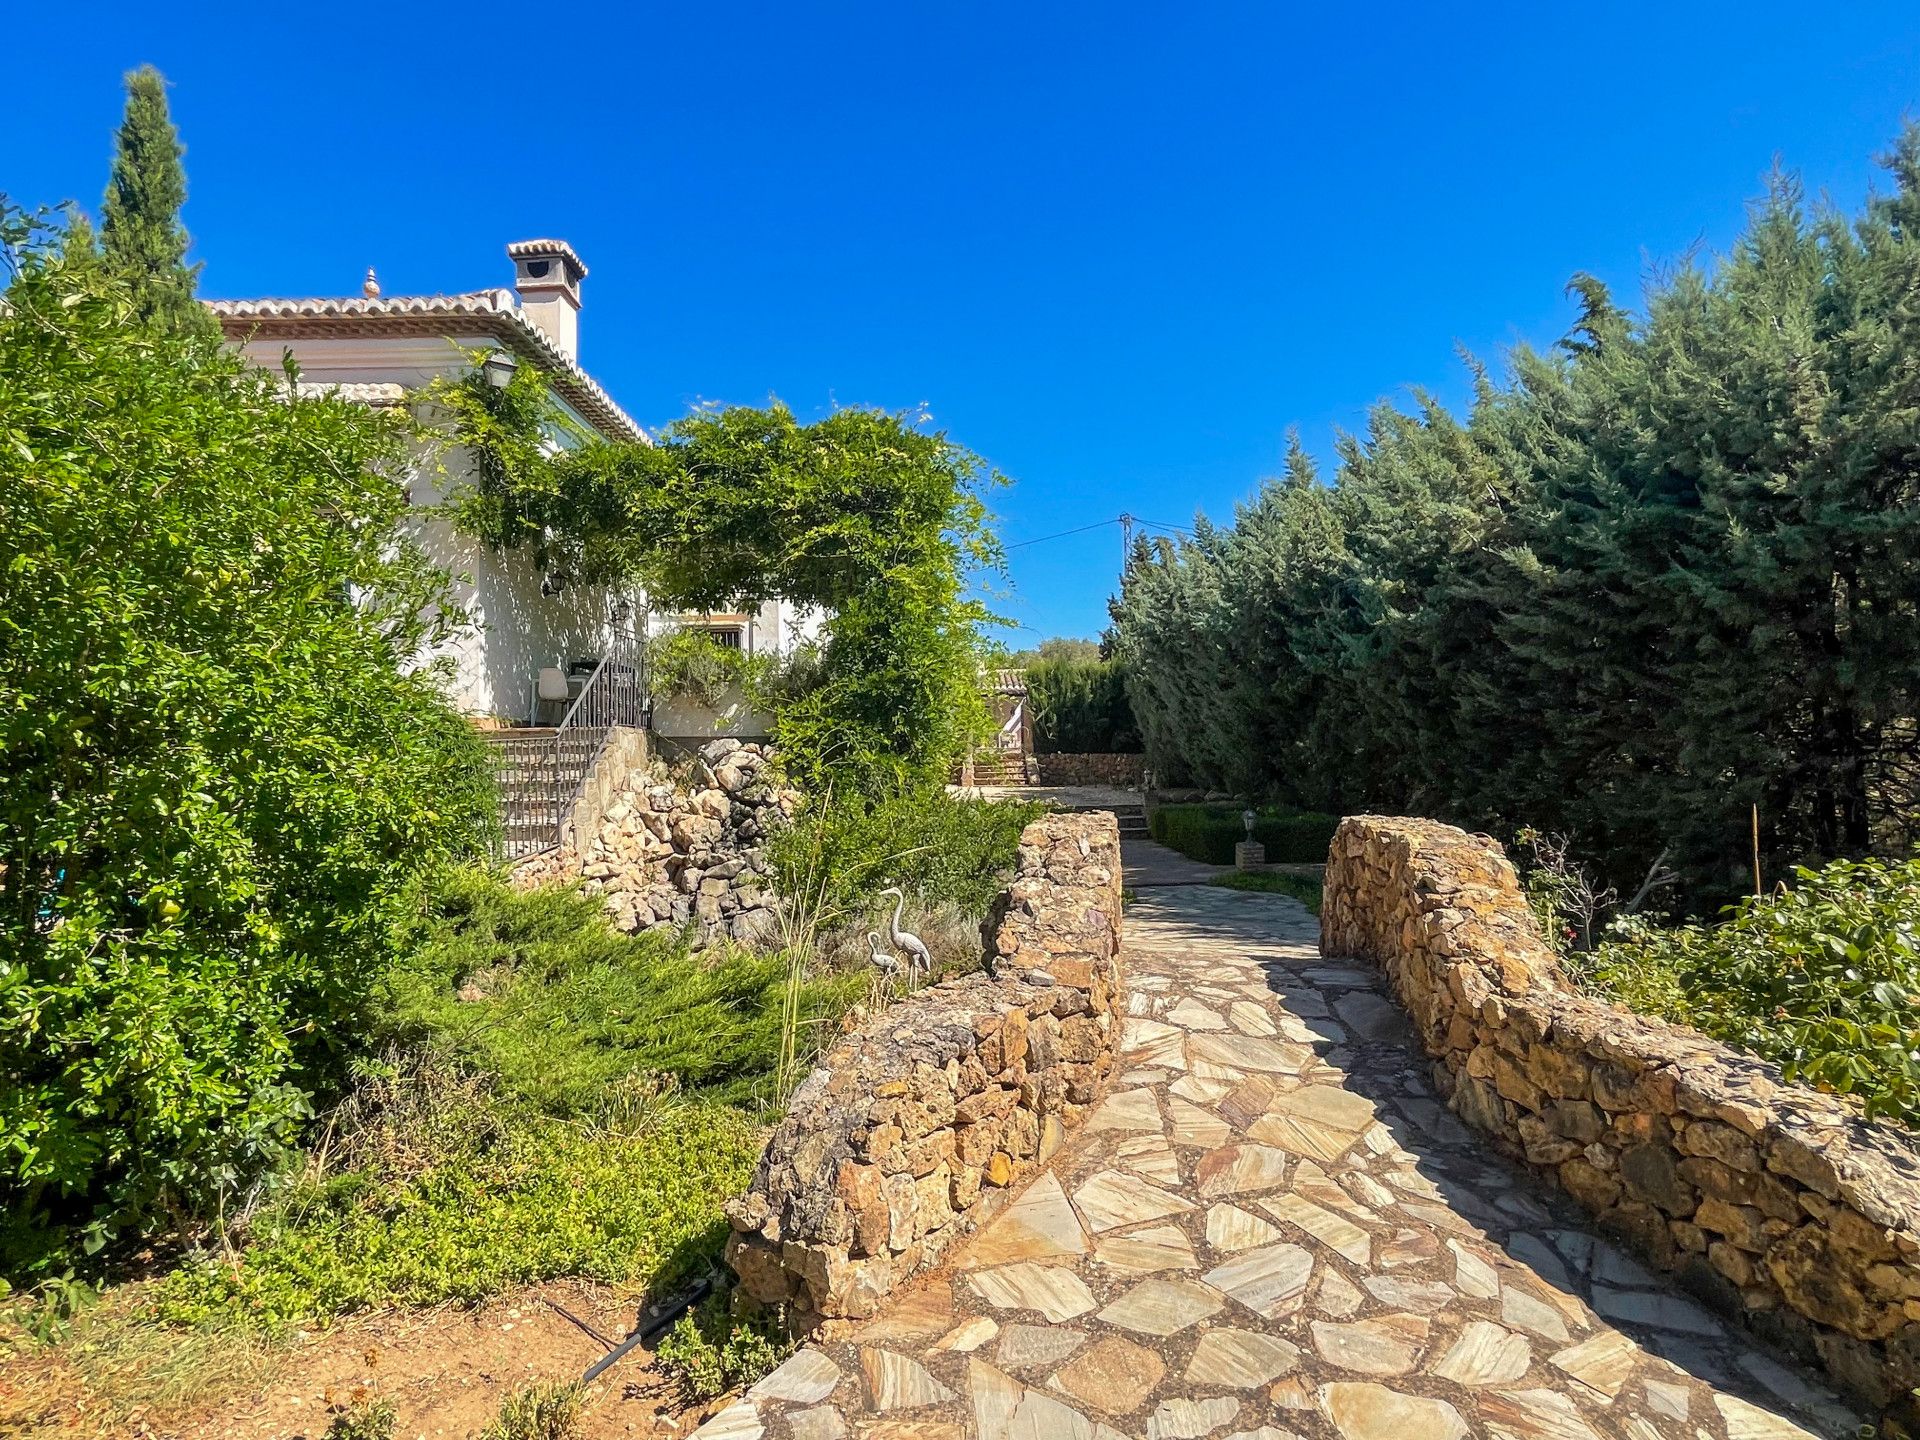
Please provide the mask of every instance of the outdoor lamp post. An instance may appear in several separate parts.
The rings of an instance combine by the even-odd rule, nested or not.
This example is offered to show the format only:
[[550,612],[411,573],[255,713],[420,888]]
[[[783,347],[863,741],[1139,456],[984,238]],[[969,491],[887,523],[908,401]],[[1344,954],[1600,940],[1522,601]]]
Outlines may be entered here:
[[503,350],[491,351],[481,366],[487,381],[494,389],[505,389],[511,382],[518,368],[518,361],[509,353]]
[[1243,810],[1241,817],[1247,838],[1235,846],[1235,868],[1243,871],[1263,866],[1265,862],[1264,845],[1253,839],[1254,826],[1258,817],[1254,809],[1250,807]]

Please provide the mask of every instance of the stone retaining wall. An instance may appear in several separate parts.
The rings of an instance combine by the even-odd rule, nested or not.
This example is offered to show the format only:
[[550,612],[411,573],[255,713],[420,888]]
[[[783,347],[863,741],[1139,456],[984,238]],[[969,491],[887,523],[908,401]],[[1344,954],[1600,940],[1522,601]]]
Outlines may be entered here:
[[1097,786],[1132,789],[1144,787],[1147,760],[1143,753],[1040,753],[1032,757],[1038,771],[1038,783],[1046,785]]
[[1822,1366],[1854,1397],[1912,1427],[1920,1370],[1920,1150],[1899,1126],[1866,1122],[1845,1102],[1783,1081],[1777,1068],[1680,1027],[1633,1014],[1574,991],[1536,929],[1511,864],[1493,840],[1425,820],[1355,816],[1343,821],[1330,848],[1321,921],[1324,954],[1367,958],[1383,965],[1433,1057],[1437,1082],[1461,1118],[1555,1181],[1602,1222],[1697,1293]]
[[1112,1065],[1120,1023],[1120,861],[1116,822],[1107,812],[1045,816],[1022,834],[1017,874],[986,922],[988,971],[941,982],[894,1003],[838,1042],[792,1095],[785,1120],[772,1135],[747,1192],[726,1206],[734,1232],[726,1253],[747,1298],[784,1307],[795,1330],[871,1315],[883,1297],[995,1210],[1008,1189],[1046,1159],[1094,1101]]
[[766,746],[722,738],[705,744],[693,758],[692,784],[677,784],[663,771],[647,764],[644,746],[636,758],[625,748],[604,749],[563,829],[562,846],[516,866],[511,879],[522,886],[583,879],[586,893],[601,896],[613,925],[629,933],[660,926],[694,926],[705,938],[723,936],[749,942],[770,940],[778,929],[770,866],[763,849],[768,833],[791,815],[797,796],[775,780]]

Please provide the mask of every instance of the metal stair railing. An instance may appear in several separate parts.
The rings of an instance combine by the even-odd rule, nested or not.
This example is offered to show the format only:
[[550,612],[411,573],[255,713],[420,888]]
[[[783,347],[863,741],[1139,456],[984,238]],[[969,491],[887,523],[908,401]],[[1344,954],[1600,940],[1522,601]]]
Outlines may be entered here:
[[511,731],[495,732],[496,772],[502,799],[502,851],[505,859],[519,860],[554,849],[560,844],[563,826],[614,727],[643,725],[647,715],[643,649],[631,635],[614,637],[552,734],[516,738]]

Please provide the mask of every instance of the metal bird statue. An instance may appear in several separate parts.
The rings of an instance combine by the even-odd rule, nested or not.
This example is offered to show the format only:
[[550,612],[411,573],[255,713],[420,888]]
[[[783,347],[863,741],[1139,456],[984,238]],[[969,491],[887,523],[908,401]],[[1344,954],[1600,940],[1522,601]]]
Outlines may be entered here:
[[880,893],[884,897],[890,895],[896,896],[896,905],[890,921],[890,939],[895,948],[906,953],[910,975],[931,974],[931,957],[927,946],[917,935],[901,930],[900,925],[904,904],[904,892],[897,887],[890,887]]

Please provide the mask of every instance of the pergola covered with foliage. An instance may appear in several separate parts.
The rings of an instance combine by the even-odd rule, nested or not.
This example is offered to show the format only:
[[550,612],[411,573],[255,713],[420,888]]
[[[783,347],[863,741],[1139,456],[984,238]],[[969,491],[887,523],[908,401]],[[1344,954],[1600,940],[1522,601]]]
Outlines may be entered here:
[[491,546],[534,548],[541,564],[573,581],[642,584],[660,605],[692,611],[751,606],[774,597],[827,614],[818,670],[780,705],[778,740],[789,772],[804,783],[872,794],[938,782],[985,718],[978,680],[985,607],[966,594],[969,573],[1000,563],[999,547],[988,525],[984,494],[1001,480],[982,460],[910,415],[850,407],[803,425],[784,404],[702,410],[663,429],[654,444],[600,444],[551,455],[539,438],[550,417],[540,378],[522,370],[501,390],[477,378],[448,391],[462,438],[482,454],[476,488],[456,505],[459,520]]

